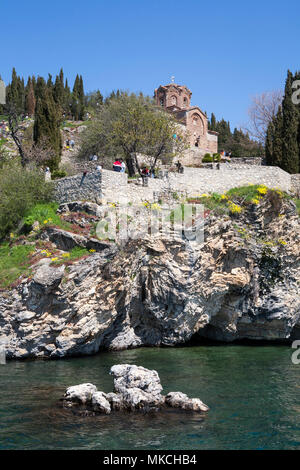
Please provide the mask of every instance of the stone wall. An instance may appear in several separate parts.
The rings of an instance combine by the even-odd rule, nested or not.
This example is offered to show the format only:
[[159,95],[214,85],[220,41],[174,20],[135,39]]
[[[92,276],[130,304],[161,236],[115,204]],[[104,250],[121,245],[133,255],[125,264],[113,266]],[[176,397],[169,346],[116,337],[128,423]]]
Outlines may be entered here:
[[55,197],[57,201],[61,203],[65,202],[69,202],[77,200],[89,200],[95,202],[101,201],[102,195],[101,182],[102,178],[100,172],[94,171],[95,172],[89,173],[84,177],[82,173],[77,175],[59,179],[60,180],[55,180]]
[[127,174],[102,169],[101,177],[98,172],[89,173],[81,185],[82,175],[73,176],[56,181],[57,197],[60,202],[85,199],[107,202],[136,203],[147,200],[152,202],[168,195],[181,196],[194,196],[204,193],[218,192],[222,193],[234,187],[242,186],[250,184],[264,184],[270,187],[288,191],[292,190],[291,175],[276,167],[256,166],[235,166],[220,164],[220,170],[215,169],[193,168],[185,167],[183,174],[169,172],[166,177],[159,179],[148,178],[148,187],[142,186],[142,180],[128,180]]
[[295,175],[291,175],[292,186],[292,190],[296,195],[299,199],[300,197],[300,174],[293,174]]
[[232,157],[230,163],[230,164],[239,165],[254,165],[259,166],[263,164],[263,158],[261,157]]

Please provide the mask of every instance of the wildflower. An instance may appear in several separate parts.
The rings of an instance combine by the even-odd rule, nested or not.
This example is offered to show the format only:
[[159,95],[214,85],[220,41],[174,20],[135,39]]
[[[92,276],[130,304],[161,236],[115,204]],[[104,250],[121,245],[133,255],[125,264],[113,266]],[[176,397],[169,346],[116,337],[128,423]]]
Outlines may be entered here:
[[228,196],[224,194],[222,195],[221,196],[221,200],[228,200]]
[[53,257],[55,258],[51,258],[51,261],[57,261],[58,259],[58,257]]
[[46,224],[48,223],[48,220],[44,220],[43,223]]
[[257,198],[253,198],[251,201],[251,203],[256,205],[259,204],[259,199]]
[[151,206],[151,210],[161,210],[161,208],[159,204],[155,203],[154,202]]
[[13,239],[14,238],[14,234],[12,233],[10,233],[10,238]]
[[96,252],[96,250],[94,249],[90,249],[89,252],[92,253]]
[[268,188],[264,185],[262,185],[258,187],[257,190],[260,194],[266,194],[268,192]]
[[47,254],[49,252],[46,250],[41,250],[42,255],[43,254]]
[[70,257],[70,253],[63,253],[62,256],[66,258],[66,257]]
[[242,208],[238,205],[233,203],[230,203],[229,208],[230,212],[233,214],[241,213],[242,212]]
[[282,239],[278,239],[278,243],[280,243],[281,245],[285,245],[288,243],[286,241]]
[[205,193],[204,193],[199,196],[201,197],[209,197],[209,195]]

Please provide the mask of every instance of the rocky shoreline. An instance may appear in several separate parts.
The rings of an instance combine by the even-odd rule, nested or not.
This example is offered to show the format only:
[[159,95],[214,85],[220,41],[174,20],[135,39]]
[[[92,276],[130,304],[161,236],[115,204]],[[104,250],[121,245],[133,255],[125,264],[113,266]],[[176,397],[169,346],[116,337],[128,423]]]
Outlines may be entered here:
[[145,368],[127,364],[120,364],[112,367],[110,373],[114,378],[114,391],[110,393],[106,393],[97,390],[95,385],[87,383],[69,387],[65,393],[61,400],[64,408],[71,409],[78,413],[87,415],[102,414],[109,414],[113,411],[142,411],[147,412],[154,411],[158,411],[163,408],[174,408],[187,411],[202,412],[207,412],[210,408],[202,402],[199,398],[190,398],[185,394],[181,392],[171,392],[164,396],[161,393],[163,389],[157,372],[154,370],[149,370]]
[[[294,203],[286,198],[264,197],[259,205],[248,205],[238,217],[218,216],[211,212],[205,219],[205,238],[202,244],[190,242],[181,237],[172,240],[160,234],[154,237],[147,236],[141,240],[131,240],[121,246],[72,233],[58,228],[45,228],[42,240],[62,251],[77,246],[92,247],[94,254],[68,265],[52,266],[50,258],[42,257],[31,269],[31,277],[24,278],[15,287],[0,292],[0,336],[6,340],[6,358],[55,358],[94,354],[101,350],[119,350],[144,346],[166,346],[183,345],[195,337],[228,342],[239,340],[284,341],[300,338],[300,237],[299,222]],[[59,210],[67,210],[72,214],[83,210],[97,219],[103,208],[96,204],[77,202]]]

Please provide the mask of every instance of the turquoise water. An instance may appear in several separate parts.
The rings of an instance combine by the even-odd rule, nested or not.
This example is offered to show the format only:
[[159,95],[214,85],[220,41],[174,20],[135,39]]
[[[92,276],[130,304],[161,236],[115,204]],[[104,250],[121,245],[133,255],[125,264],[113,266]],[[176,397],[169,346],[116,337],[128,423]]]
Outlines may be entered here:
[[[300,449],[300,402],[299,393],[300,365],[293,365],[291,361],[292,349],[287,346],[257,346],[221,345],[163,349],[145,348],[127,351],[103,353],[93,357],[52,361],[13,362],[0,366],[0,449],[146,449]],[[189,412],[162,412],[149,415],[116,413],[110,416],[84,417],[75,416],[69,411],[57,407],[57,402],[67,386],[90,381],[106,392],[112,391],[112,378],[108,374],[110,367],[118,363],[132,363],[157,370],[165,391],[182,391],[193,397],[199,397],[212,408],[205,416]]]

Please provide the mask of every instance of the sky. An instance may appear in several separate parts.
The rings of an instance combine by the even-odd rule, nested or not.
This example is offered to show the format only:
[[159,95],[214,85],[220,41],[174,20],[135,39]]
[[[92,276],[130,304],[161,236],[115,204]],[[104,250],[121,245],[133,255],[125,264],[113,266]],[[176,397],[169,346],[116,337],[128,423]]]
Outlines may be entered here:
[[122,89],[152,95],[155,88],[162,84],[170,83],[173,75],[176,83],[187,86],[192,92],[192,104],[197,105],[209,115],[213,112],[219,120],[223,117],[235,128],[247,124],[247,113],[252,97],[263,92],[283,88],[287,70],[300,70],[299,58],[300,52],[300,0],[273,1],[265,0],[237,1],[169,0],[53,0],[49,2],[33,0],[8,2],[0,0],[0,74],[6,83],[10,80],[12,67],[16,68],[18,74],[27,79],[28,75],[55,76],[62,67],[71,86],[77,73],[82,74],[86,92],[99,89],[104,96],[114,89]]

